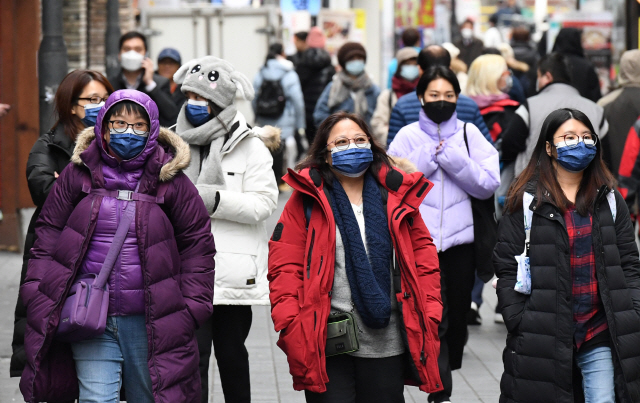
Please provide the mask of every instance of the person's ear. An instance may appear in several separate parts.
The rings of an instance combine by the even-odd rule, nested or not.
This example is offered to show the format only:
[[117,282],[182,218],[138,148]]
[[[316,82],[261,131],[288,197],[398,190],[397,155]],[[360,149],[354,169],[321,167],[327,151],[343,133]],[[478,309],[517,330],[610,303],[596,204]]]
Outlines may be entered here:
[[547,141],[545,145],[546,149],[546,152],[549,157],[553,157],[552,152],[553,149],[550,143]]
[[547,80],[547,84],[554,82],[554,79],[551,73],[552,72],[546,72],[544,75],[545,79]]
[[424,71],[420,65],[418,65],[419,72],[419,76],[422,76],[424,72]]

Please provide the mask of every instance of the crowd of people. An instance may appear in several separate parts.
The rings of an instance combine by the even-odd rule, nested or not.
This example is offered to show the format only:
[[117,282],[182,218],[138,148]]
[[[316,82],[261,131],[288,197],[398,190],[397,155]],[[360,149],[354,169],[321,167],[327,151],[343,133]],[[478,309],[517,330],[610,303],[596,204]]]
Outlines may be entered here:
[[[226,402],[251,402],[249,358],[245,343],[252,324],[252,305],[269,305],[279,346],[286,354],[295,390],[304,390],[306,402],[404,402],[404,384],[417,386],[435,403],[450,402],[455,389],[451,372],[462,367],[469,325],[481,325],[482,289],[494,276],[498,300],[494,320],[507,328],[500,402],[640,402],[640,263],[634,228],[640,177],[640,50],[625,51],[620,64],[620,88],[602,98],[597,75],[584,55],[578,29],[562,28],[550,54],[539,54],[526,26],[514,26],[511,43],[503,42],[496,24],[518,11],[506,1],[483,41],[473,36],[473,20],[463,22],[458,42],[420,47],[420,33],[411,27],[403,31],[403,45],[389,66],[388,88],[380,89],[367,72],[367,49],[358,42],[346,42],[337,52],[334,66],[319,27],[295,34],[296,54],[287,57],[282,44],[272,44],[253,82],[227,61],[210,55],[184,62],[176,48],[160,51],[155,72],[144,35],[131,31],[120,38],[120,72],[112,78],[90,70],[72,71],[60,84],[55,97],[56,123],[33,146],[25,170],[36,209],[27,234],[14,333],[10,376],[21,376],[20,387],[26,401],[208,402],[209,360],[214,353]],[[289,197],[270,239],[265,222],[277,208],[279,191]],[[251,102],[256,121],[250,123],[236,107],[237,94]],[[88,317],[101,318],[94,330]],[[10,109],[0,104],[0,116]]]

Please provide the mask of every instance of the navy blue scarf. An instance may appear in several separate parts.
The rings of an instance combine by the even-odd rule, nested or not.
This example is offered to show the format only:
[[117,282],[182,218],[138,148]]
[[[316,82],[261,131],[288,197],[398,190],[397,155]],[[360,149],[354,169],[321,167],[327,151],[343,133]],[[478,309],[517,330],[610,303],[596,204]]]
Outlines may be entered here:
[[331,195],[334,203],[331,204],[335,220],[341,235],[345,251],[345,266],[354,304],[364,323],[369,328],[378,329],[386,327],[389,323],[391,311],[390,290],[391,292],[390,263],[392,252],[392,244],[380,191],[377,182],[368,171],[365,175],[363,191],[363,209],[365,221],[365,228],[368,256],[363,243],[361,233],[349,199],[346,193],[338,180],[334,179]]

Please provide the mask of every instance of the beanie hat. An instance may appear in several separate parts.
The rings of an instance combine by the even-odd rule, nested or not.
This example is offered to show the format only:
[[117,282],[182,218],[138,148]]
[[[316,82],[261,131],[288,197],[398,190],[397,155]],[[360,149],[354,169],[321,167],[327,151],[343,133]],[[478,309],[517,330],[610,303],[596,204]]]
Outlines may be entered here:
[[354,42],[346,42],[338,51],[337,56],[339,65],[344,69],[346,68],[346,62],[355,57],[360,57],[366,61],[366,51],[364,47],[360,43]]
[[189,91],[201,96],[218,106],[224,109],[234,102],[236,91],[240,91],[241,95],[248,100],[253,100],[255,93],[254,88],[245,75],[239,72],[228,62],[213,56],[205,56],[205,57],[191,60],[183,65],[174,75],[174,82],[182,84],[181,91],[185,93]]
[[315,26],[309,30],[306,41],[307,46],[311,48],[324,48],[326,39],[324,33],[319,27]]
[[399,65],[405,61],[415,58],[417,59],[418,55],[418,52],[412,47],[405,47],[401,49],[396,53],[396,58]]

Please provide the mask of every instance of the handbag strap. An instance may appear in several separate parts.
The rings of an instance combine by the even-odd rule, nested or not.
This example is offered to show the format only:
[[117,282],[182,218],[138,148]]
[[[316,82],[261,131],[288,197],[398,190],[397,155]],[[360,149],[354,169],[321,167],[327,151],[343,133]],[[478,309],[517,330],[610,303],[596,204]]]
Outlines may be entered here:
[[122,214],[121,219],[102,267],[94,284],[98,288],[102,288],[106,284],[123,244],[130,226],[135,214],[135,201],[129,201]]
[[525,238],[525,242],[524,255],[528,256],[530,240],[530,235],[532,223],[532,219],[533,213],[530,206],[535,196],[527,192],[523,192],[523,203]]

